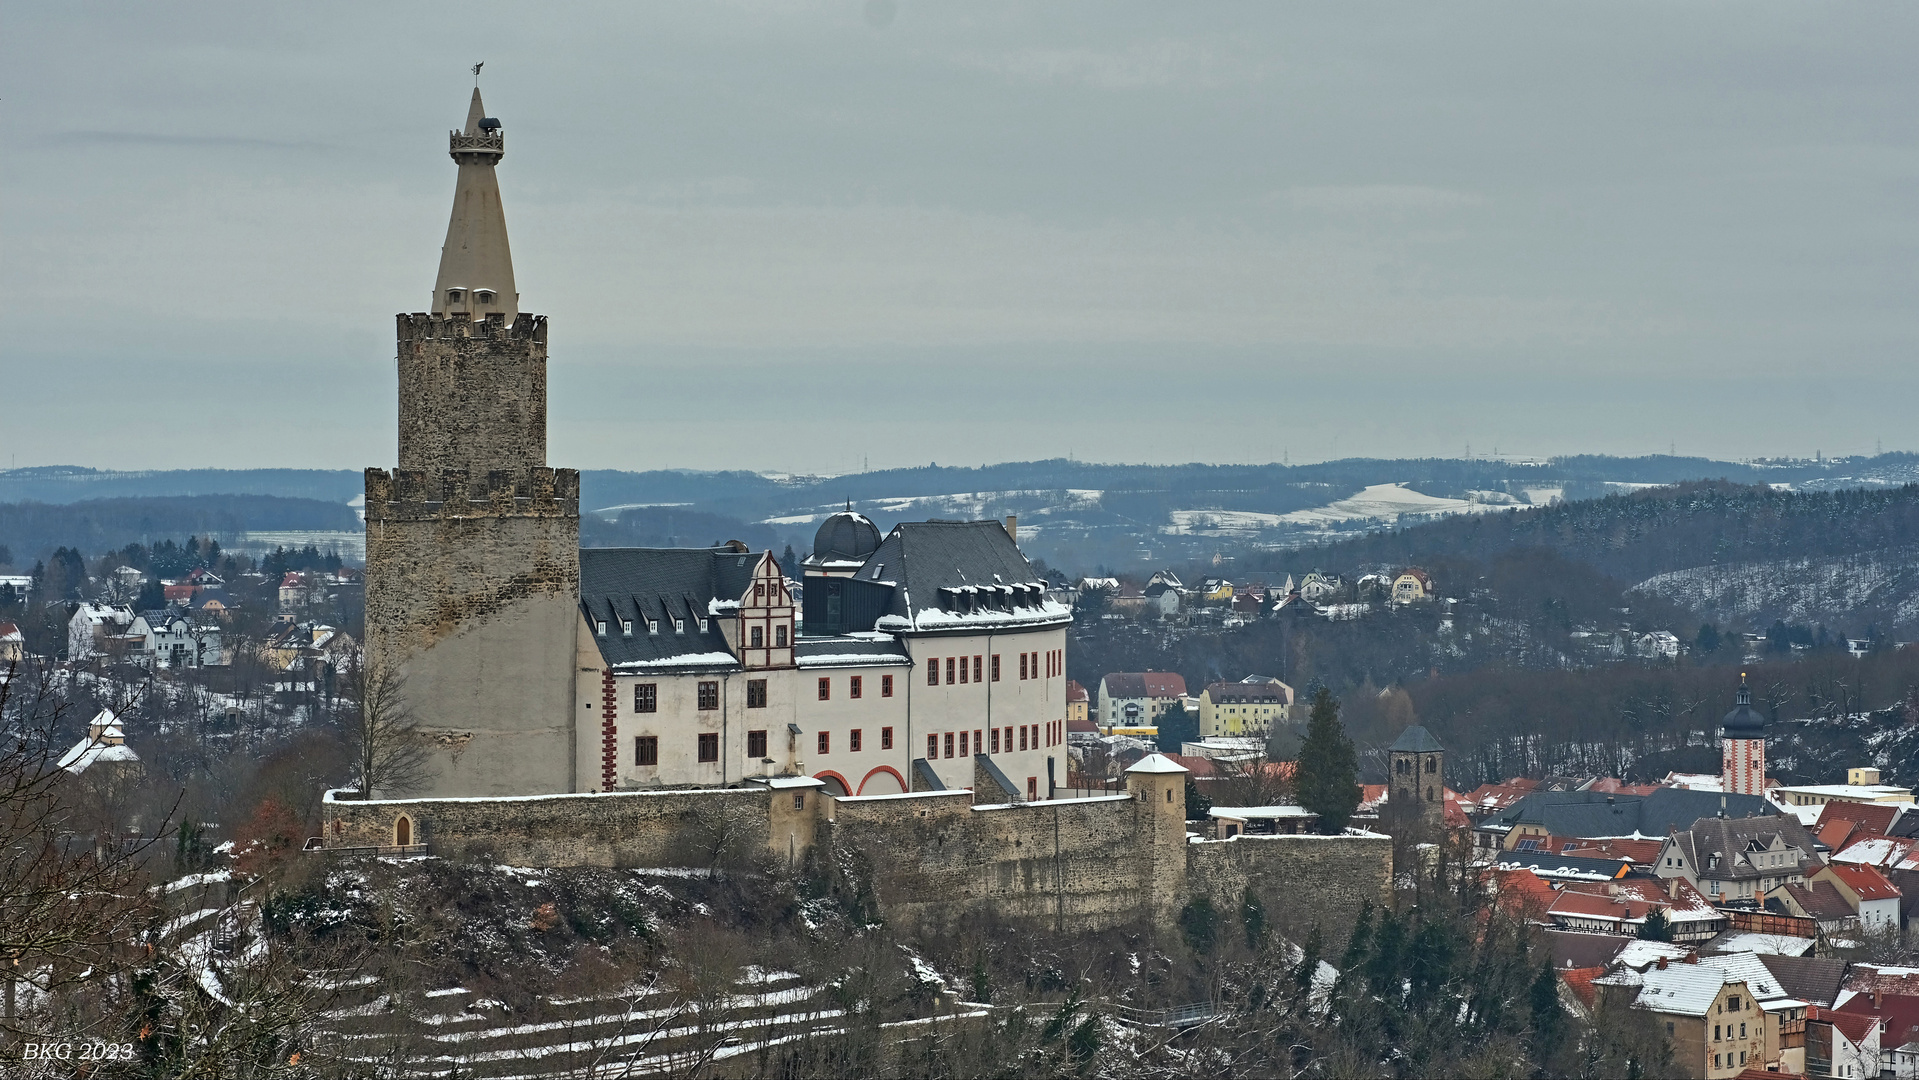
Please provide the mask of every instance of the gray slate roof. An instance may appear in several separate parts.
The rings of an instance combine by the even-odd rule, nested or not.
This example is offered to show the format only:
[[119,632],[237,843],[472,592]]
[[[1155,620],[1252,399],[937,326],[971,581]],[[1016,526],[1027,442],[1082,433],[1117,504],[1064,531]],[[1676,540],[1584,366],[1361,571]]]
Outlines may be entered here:
[[1415,724],[1406,728],[1389,748],[1389,752],[1407,752],[1418,753],[1443,752],[1443,746],[1423,726]]
[[[751,574],[761,555],[716,549],[618,548],[581,548],[581,608],[591,626],[598,620],[608,621],[608,634],[594,638],[608,666],[729,652],[717,620],[708,616],[710,600],[738,601],[751,584]],[[635,623],[631,637],[622,633],[621,619]],[[674,633],[674,617],[685,619],[685,633]],[[647,633],[646,619],[659,621],[659,633]],[[706,634],[699,633],[699,619],[708,618]]]
[[[1796,818],[1784,815],[1735,819],[1703,818],[1677,833],[1675,839],[1699,878],[1720,880],[1751,880],[1782,876],[1787,867],[1756,867],[1740,856],[1756,845],[1768,847],[1775,837],[1800,851],[1799,872],[1806,876],[1816,872],[1824,863],[1815,853],[1815,839]],[[1716,854],[1720,857],[1719,866],[1709,869],[1710,857]]]
[[1524,823],[1541,825],[1552,835],[1579,838],[1630,836],[1636,832],[1647,837],[1666,837],[1674,828],[1684,829],[1700,818],[1716,817],[1722,808],[1730,819],[1776,815],[1776,809],[1762,797],[1663,787],[1646,796],[1580,791],[1534,791],[1491,820],[1506,827]]
[[1840,990],[1848,962],[1843,959],[1819,957],[1794,957],[1760,954],[1757,958],[1778,981],[1782,989],[1788,996],[1829,1008]]
[[1046,587],[999,521],[935,521],[898,523],[855,575],[855,580],[895,584],[887,614],[912,618],[925,611],[944,611],[942,590],[969,587],[1030,585],[1024,606],[1036,606],[1044,596]]

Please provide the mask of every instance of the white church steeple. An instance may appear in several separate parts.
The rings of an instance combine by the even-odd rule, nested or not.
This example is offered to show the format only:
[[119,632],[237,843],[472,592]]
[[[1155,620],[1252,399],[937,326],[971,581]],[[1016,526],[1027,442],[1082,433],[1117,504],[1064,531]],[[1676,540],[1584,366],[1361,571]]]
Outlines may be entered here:
[[504,154],[503,131],[498,121],[486,116],[479,89],[475,86],[464,130],[450,132],[450,154],[459,167],[454,203],[430,310],[437,315],[480,319],[499,312],[510,325],[519,311],[509,244],[494,166]]

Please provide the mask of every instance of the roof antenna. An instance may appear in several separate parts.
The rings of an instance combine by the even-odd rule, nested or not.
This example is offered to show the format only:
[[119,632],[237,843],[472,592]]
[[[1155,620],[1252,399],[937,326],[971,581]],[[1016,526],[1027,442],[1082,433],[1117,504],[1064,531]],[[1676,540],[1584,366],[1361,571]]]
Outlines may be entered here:
[[474,64],[471,69],[475,79],[475,88],[478,89],[479,79],[480,72],[484,62],[483,61]]

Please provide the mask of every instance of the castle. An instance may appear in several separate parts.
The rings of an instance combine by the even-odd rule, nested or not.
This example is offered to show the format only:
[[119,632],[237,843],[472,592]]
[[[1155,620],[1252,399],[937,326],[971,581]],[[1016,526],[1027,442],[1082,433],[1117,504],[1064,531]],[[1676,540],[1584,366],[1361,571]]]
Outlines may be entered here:
[[1267,893],[1267,906],[1321,914],[1336,937],[1365,900],[1382,901],[1391,889],[1391,843],[1384,835],[1188,837],[1184,767],[1155,754],[1129,769],[1125,794],[1056,798],[1065,770],[1067,606],[1054,601],[1018,547],[1014,521],[902,523],[885,536],[851,509],[825,519],[806,564],[800,605],[772,555],[735,542],[711,549],[579,549],[579,473],[546,464],[547,320],[520,310],[495,169],[504,154],[504,133],[474,90],[465,127],[449,134],[459,179],[429,312],[398,315],[399,467],[366,470],[368,666],[391,675],[429,759],[420,790],[328,792],[323,805],[323,848],[419,851],[545,866],[673,864],[698,837],[723,834],[791,864],[813,855],[859,864],[888,916],[938,927],[981,911],[1086,928],[1168,918],[1193,896],[1234,907],[1248,890]]

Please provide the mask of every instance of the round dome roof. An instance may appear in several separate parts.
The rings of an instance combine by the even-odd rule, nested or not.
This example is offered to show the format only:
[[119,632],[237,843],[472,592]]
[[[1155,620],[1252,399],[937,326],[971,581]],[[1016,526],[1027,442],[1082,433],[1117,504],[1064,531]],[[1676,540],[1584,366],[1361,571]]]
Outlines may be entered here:
[[1751,705],[1750,690],[1743,680],[1737,695],[1735,707],[1722,718],[1722,738],[1764,738],[1767,722],[1764,714]]
[[817,559],[830,557],[846,560],[863,560],[879,547],[880,535],[873,522],[857,512],[847,510],[832,514],[823,521],[816,533],[813,548],[813,557]]

